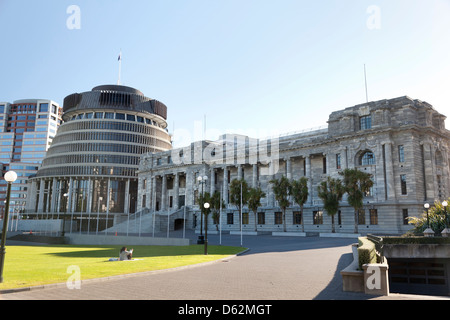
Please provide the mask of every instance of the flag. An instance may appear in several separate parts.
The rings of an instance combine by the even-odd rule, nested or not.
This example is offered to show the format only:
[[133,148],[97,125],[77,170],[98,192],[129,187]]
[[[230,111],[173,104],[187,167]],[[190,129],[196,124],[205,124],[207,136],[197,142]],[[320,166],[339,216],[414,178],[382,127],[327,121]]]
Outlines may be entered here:
[[121,52],[118,57],[118,61],[121,61]]

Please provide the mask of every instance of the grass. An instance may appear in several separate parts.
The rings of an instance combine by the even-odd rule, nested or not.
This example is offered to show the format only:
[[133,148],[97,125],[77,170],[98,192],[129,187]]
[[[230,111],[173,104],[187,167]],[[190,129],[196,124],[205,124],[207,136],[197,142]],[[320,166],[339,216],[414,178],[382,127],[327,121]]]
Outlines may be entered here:
[[68,267],[73,266],[79,267],[81,280],[133,273],[166,269],[218,260],[245,250],[240,247],[208,246],[208,255],[203,254],[204,247],[199,245],[183,246],[134,246],[133,258],[142,260],[123,262],[112,262],[107,260],[112,257],[118,257],[120,246],[91,246],[69,245],[49,245],[47,246],[7,246],[6,251],[5,263],[3,275],[5,281],[0,284],[0,290],[11,289],[57,283],[65,283],[73,274]]

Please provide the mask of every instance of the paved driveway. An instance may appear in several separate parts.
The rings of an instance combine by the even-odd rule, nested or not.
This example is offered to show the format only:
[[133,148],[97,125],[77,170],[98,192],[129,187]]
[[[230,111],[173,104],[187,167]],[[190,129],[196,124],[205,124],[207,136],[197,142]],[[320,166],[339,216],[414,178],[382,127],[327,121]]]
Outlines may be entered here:
[[[373,297],[357,293],[347,293],[342,291],[342,279],[339,272],[352,262],[351,245],[357,240],[351,239],[308,237],[274,237],[269,236],[243,236],[243,246],[251,249],[245,254],[218,262],[176,270],[147,273],[102,281],[98,280],[83,282],[80,289],[69,289],[65,286],[5,294],[0,297],[5,300],[43,300],[125,300],[129,299],[138,300],[286,300],[368,299]],[[240,236],[223,235],[222,245],[240,245]],[[219,236],[209,235],[209,244],[219,244]],[[404,299],[405,297],[397,295],[388,297],[392,299]],[[189,234],[194,240],[196,235]]]

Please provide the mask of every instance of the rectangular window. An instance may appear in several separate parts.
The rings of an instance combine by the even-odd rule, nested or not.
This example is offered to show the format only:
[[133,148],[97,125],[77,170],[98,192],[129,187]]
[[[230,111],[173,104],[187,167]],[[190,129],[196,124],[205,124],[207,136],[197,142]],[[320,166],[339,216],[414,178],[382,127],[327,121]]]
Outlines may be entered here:
[[258,224],[263,225],[265,224],[265,213],[263,212],[258,212]]
[[281,212],[275,212],[275,224],[278,225],[282,224],[283,223],[282,214]]
[[360,130],[364,130],[371,129],[371,117],[369,114],[368,116],[364,116],[360,117]]
[[336,169],[339,169],[337,170],[341,169],[341,156],[340,154],[336,154]]
[[408,217],[409,217],[408,213],[408,209],[402,209],[403,225],[408,225],[409,220]]
[[398,145],[399,161],[399,162],[403,163],[405,161],[404,156],[404,147],[405,146],[401,145],[399,147]]
[[319,225],[323,224],[323,211],[313,211],[313,224],[315,225]]
[[373,225],[378,225],[378,214],[377,209],[371,209],[369,210],[370,220],[370,224]]
[[40,112],[48,112],[49,110],[49,104],[47,103],[42,103],[44,104],[40,104]]
[[301,223],[301,212],[297,211],[294,211],[293,214],[293,224],[296,225],[300,225]]
[[359,209],[358,212],[358,224],[361,225],[365,225],[365,210],[363,209]]
[[326,156],[324,156],[322,161],[323,163],[322,162],[323,168],[323,174],[326,174],[327,172],[327,160]]
[[227,213],[227,224],[232,225],[230,224],[234,224],[234,217],[233,213]]
[[407,195],[407,188],[406,175],[400,175],[401,185],[401,194],[403,195]]
[[242,215],[242,224],[246,224],[245,225],[249,224],[249,213],[247,212],[243,212]]

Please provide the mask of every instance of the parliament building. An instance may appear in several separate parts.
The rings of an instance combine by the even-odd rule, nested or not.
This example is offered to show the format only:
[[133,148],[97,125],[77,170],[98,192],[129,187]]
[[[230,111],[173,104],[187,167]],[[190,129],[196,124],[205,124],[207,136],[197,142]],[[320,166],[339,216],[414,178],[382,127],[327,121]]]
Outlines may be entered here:
[[[255,219],[258,233],[282,232],[285,221],[288,233],[317,235],[331,233],[331,218],[324,210],[317,191],[317,186],[329,176],[339,178],[339,172],[347,168],[355,168],[371,174],[374,184],[364,199],[364,206],[357,216],[358,232],[362,234],[402,234],[411,229],[407,217],[423,214],[424,203],[432,204],[437,200],[441,201],[449,197],[450,177],[449,163],[450,133],[445,127],[445,117],[428,103],[405,96],[361,104],[331,113],[326,127],[268,139],[256,139],[246,136],[225,134],[216,141],[198,141],[184,147],[157,152],[151,151],[141,156],[137,173],[137,211],[152,215],[152,223],[162,231],[168,227],[172,230],[183,227],[199,231],[200,223],[198,196],[201,192],[220,192],[226,205],[222,212],[220,229],[225,232],[235,232],[240,230],[241,221],[238,208],[230,203],[229,184],[234,179],[245,179],[249,187],[260,187],[266,194],[256,216],[244,205],[242,219],[242,231],[255,232]],[[269,181],[283,176],[291,179],[308,178],[309,197],[304,207],[302,220],[300,208],[293,200],[287,209],[284,221]],[[354,233],[355,213],[344,196],[335,219],[336,235]],[[217,222],[209,217],[208,230],[214,231],[218,229]]]

